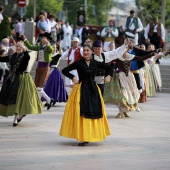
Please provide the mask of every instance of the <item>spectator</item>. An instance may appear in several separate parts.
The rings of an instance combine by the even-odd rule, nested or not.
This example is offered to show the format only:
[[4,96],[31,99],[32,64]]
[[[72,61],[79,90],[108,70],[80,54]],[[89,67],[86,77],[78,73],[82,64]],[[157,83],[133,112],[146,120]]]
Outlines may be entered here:
[[22,33],[22,19],[20,19],[22,18],[18,19],[18,21],[16,25],[15,25],[16,39],[17,41],[21,40],[20,36]]
[[51,26],[51,33],[52,39],[55,43],[57,38],[56,35],[56,28],[57,24],[54,20],[55,16],[54,18],[54,15],[50,14],[52,15],[49,15],[49,19]]
[[71,37],[73,33],[73,31],[70,25],[69,26],[69,22],[65,22],[67,23],[64,25],[63,24],[64,37],[63,44],[63,48],[66,50],[70,48],[71,46]]
[[[3,83],[6,79],[7,75],[8,77],[9,71],[7,64],[4,62],[0,62],[0,82]],[[4,57],[6,55],[6,51],[4,49],[0,49],[0,57]]]

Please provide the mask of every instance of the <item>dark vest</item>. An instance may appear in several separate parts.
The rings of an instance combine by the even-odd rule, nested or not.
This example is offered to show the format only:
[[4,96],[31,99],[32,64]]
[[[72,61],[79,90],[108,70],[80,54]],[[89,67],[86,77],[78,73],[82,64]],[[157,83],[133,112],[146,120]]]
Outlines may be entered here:
[[[105,76],[105,70],[101,69],[98,69],[97,74],[96,72],[96,76]],[[105,57],[104,53],[101,53],[102,59],[103,57],[103,62],[101,63],[105,63]],[[92,55],[93,57],[94,59],[94,54]]]

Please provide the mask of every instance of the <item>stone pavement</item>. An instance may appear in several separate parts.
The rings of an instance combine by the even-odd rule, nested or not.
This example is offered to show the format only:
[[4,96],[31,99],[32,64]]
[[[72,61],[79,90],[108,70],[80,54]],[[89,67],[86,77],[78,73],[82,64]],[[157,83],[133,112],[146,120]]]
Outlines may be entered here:
[[140,103],[141,112],[130,112],[130,118],[118,119],[114,119],[118,111],[116,106],[107,105],[106,107],[108,119],[111,131],[111,135],[102,142],[90,143],[86,146],[82,147],[78,146],[78,141],[71,139],[59,136],[60,127],[65,105],[64,103],[58,103],[48,111],[43,107],[43,113],[39,115],[27,115],[17,127],[12,126],[13,117],[6,118],[0,117],[0,170],[88,170],[86,169],[93,170],[170,170],[170,94],[162,93],[157,93],[156,97],[149,97],[147,103]]

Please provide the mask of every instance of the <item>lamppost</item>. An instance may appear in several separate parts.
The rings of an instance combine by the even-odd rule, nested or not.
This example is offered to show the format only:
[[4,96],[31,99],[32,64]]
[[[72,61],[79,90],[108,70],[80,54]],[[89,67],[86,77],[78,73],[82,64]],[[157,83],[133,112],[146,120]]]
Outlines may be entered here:
[[165,10],[166,0],[162,0],[162,7],[161,20],[162,24],[165,25]]
[[33,15],[35,21],[36,18],[36,0],[34,0],[33,7]]

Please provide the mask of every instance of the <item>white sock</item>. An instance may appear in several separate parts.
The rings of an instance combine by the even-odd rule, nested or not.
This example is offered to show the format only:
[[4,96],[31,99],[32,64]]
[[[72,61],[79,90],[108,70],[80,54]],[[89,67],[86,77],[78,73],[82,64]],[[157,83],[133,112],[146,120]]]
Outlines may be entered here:
[[18,115],[14,115],[14,118],[13,123],[17,123],[17,121]]
[[42,97],[44,97],[48,104],[50,104],[51,100],[51,99],[43,90],[41,91]]
[[44,89],[40,87],[37,87],[38,94],[40,99],[41,99],[42,95],[41,91]]

